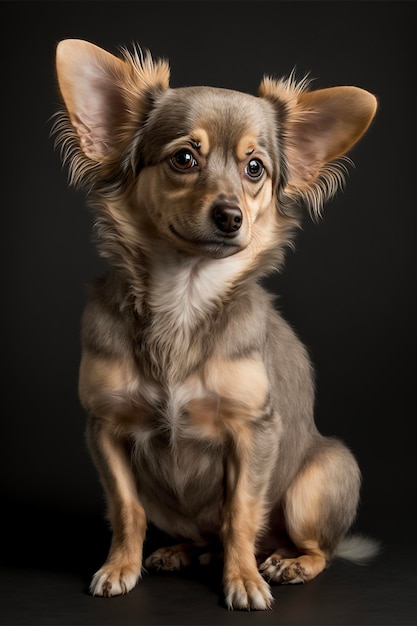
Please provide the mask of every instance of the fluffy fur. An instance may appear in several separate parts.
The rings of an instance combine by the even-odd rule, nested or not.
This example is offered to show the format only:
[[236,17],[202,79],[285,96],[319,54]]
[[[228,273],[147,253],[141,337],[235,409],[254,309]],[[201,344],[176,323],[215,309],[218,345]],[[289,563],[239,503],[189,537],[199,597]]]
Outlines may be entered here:
[[95,214],[97,239],[101,254],[108,258],[113,269],[96,283],[83,317],[79,394],[88,415],[87,440],[105,491],[113,536],[107,561],[92,579],[91,592],[105,597],[125,593],[134,588],[142,572],[142,548],[149,521],[173,537],[173,545],[156,551],[146,561],[146,568],[176,569],[189,565],[195,553],[222,550],[224,562],[224,589],[226,606],[237,609],[266,609],[273,603],[268,581],[294,583],[310,581],[338,554],[359,561],[375,551],[370,542],[345,539],[357,511],[361,475],[353,455],[341,441],[320,435],[313,419],[314,387],[312,368],[305,348],[274,307],[270,295],[259,285],[259,277],[279,268],[307,207],[314,219],[343,182],[345,155],[366,131],[376,111],[376,97],[357,87],[340,87],[311,91],[307,80],[263,78],[258,96],[208,87],[169,88],[169,65],[138,49],[115,56],[83,40],[63,40],[57,47],[57,78],[65,107],[57,116],[55,130],[71,183],[88,188],[90,205]]

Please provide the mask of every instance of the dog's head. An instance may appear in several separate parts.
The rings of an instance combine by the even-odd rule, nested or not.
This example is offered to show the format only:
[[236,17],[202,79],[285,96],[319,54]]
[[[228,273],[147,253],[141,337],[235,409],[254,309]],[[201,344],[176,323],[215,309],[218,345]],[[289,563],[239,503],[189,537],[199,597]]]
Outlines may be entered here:
[[206,87],[169,88],[169,67],[165,61],[154,61],[149,54],[123,52],[121,59],[85,41],[64,40],[57,46],[57,79],[67,109],[57,126],[65,158],[69,163],[72,183],[86,182],[107,201],[108,210],[120,213],[114,221],[129,223],[129,232],[136,230],[154,241],[161,241],[188,255],[221,258],[238,253],[249,254],[254,258],[289,241],[290,233],[299,223],[298,206],[306,204],[314,215],[318,215],[324,202],[337,190],[343,180],[343,167],[336,160],[346,154],[367,129],[376,111],[376,98],[358,87],[337,87],[309,92],[306,80],[298,84],[291,78],[278,80],[263,78],[258,97],[231,90]]

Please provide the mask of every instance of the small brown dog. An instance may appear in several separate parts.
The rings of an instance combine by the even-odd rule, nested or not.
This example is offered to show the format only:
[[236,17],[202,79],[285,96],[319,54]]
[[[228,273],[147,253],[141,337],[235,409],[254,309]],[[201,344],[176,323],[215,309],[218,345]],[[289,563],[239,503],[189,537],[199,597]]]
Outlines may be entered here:
[[210,551],[220,543],[224,560],[224,587],[226,606],[237,609],[267,609],[273,600],[268,582],[295,583],[309,581],[321,572],[335,555],[361,560],[373,553],[373,543],[345,537],[356,515],[361,475],[352,453],[339,440],[319,435],[313,420],[314,383],[310,361],[302,344],[274,307],[258,279],[282,265],[284,254],[301,222],[303,205],[315,216],[344,180],[341,159],[366,131],[376,111],[376,97],[361,89],[349,86],[310,91],[307,81],[262,79],[258,97],[230,90],[205,87],[169,89],[169,64],[136,50],[115,56],[88,42],[64,39],[57,47],[57,76],[65,108],[59,115],[55,128],[72,183],[88,186],[96,220],[101,253],[110,260],[113,270],[96,285],[83,318],[83,349],[79,387],[81,401],[88,414],[88,444],[105,490],[113,536],[108,559],[92,579],[91,592],[102,597],[126,593],[135,586],[142,572],[142,552],[148,520],[171,536],[175,545],[155,551],[144,565],[171,570],[190,564],[193,555]]

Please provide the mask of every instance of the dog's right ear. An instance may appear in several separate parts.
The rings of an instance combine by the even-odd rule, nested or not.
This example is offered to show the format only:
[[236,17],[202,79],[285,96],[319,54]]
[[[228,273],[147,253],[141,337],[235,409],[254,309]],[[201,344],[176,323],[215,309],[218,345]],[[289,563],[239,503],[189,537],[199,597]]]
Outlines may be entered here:
[[[85,157],[95,166],[117,161],[134,133],[138,129],[157,94],[167,89],[169,84],[169,65],[164,61],[153,61],[150,54],[142,54],[136,50],[132,53],[123,50],[124,58],[118,58],[95,45],[84,40],[68,39],[60,42],[57,47],[56,62],[58,83],[72,129],[68,129],[61,121],[58,132],[63,145],[72,139],[76,139],[77,146],[72,142],[71,148],[78,147],[81,153],[77,156]],[[83,162],[84,169],[88,169],[88,163]]]

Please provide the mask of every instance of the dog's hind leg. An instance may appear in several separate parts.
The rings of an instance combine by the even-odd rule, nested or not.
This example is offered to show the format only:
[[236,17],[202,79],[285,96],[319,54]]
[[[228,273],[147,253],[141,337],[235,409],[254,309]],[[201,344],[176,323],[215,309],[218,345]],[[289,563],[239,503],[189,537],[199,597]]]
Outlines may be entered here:
[[346,533],[355,517],[359,495],[360,475],[356,462],[349,450],[337,440],[323,439],[319,446],[295,478],[285,495],[284,510],[287,531],[296,548],[298,556],[291,558],[284,557],[278,552],[273,554],[260,565],[260,570],[267,580],[283,583],[303,583],[312,579],[325,569],[337,546]]

